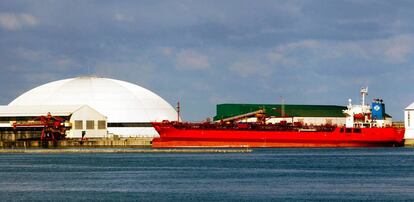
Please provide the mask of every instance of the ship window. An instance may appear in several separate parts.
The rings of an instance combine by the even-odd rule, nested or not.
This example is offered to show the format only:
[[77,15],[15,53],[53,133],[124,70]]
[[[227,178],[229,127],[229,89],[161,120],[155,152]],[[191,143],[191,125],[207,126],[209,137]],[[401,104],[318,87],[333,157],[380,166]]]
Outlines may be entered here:
[[79,129],[79,130],[83,129],[83,121],[81,120],[76,120],[75,123],[75,129]]
[[340,132],[343,133],[344,131],[343,127],[342,129],[341,127]]
[[410,121],[411,123],[410,118],[410,113],[412,112],[408,111],[407,114],[407,126],[410,127]]
[[361,129],[359,128],[355,128],[353,132],[356,133],[361,133]]
[[352,128],[346,128],[345,131],[347,133],[351,133],[352,132]]
[[106,129],[106,121],[104,120],[98,120],[98,129]]
[[94,121],[92,120],[87,120],[86,123],[86,129],[94,129]]

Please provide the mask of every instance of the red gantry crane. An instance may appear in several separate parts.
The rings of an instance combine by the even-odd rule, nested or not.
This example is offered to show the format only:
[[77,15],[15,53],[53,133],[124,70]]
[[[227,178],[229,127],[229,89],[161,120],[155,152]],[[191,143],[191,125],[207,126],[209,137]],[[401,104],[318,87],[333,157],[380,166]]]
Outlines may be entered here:
[[57,116],[53,116],[49,113],[45,116],[41,116],[36,118],[34,122],[25,122],[13,123],[13,127],[14,129],[19,128],[29,127],[42,128],[41,133],[40,139],[43,147],[47,147],[48,145],[48,141],[53,141],[55,145],[56,144],[58,140],[64,139],[65,137],[66,128],[64,123],[65,119],[62,118]]

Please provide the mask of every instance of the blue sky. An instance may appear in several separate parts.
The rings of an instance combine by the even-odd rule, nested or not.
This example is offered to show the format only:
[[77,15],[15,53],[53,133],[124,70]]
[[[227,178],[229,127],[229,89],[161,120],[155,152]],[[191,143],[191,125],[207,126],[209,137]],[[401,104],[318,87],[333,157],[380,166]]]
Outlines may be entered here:
[[171,0],[161,1],[90,1],[78,0],[64,1],[40,0],[36,1],[0,1],[0,65],[1,71],[0,104],[7,104],[19,95],[32,88],[51,81],[83,75],[95,75],[128,81],[154,91],[174,106],[178,99],[181,103],[183,118],[187,120],[202,120],[215,114],[215,105],[221,103],[281,103],[281,96],[288,104],[315,104],[346,105],[349,97],[359,103],[359,88],[369,86],[369,98],[382,98],[386,103],[386,111],[399,121],[403,118],[403,109],[414,101],[414,76],[414,1],[351,0],[347,1],[334,0],[290,1],[265,0],[255,1],[232,0],[220,1]]

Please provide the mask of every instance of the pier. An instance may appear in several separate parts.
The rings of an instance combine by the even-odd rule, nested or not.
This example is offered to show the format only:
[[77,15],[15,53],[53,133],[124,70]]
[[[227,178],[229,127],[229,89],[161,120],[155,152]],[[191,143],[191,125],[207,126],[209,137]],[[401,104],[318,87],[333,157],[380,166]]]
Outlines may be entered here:
[[77,139],[67,139],[56,141],[47,141],[46,144],[42,145],[42,141],[38,140],[4,140],[0,141],[0,148],[39,148],[43,147],[50,148],[80,148],[78,147],[87,148],[147,148],[151,147],[152,139],[154,138],[98,138],[94,139],[87,139],[83,140]]
[[73,149],[4,149],[0,150],[0,153],[16,153],[39,154],[52,154],[75,153],[249,153],[253,151],[250,149],[122,149],[118,148],[110,149],[83,148],[76,148],[78,149],[71,148]]
[[175,149],[151,149],[152,138],[101,138],[103,139],[75,140],[61,140],[56,142],[48,141],[46,148],[42,147],[42,142],[38,140],[3,141],[0,141],[0,153],[27,153],[31,154],[44,153],[54,154],[67,153],[243,153],[252,152],[252,150],[248,148],[233,148],[229,149],[225,148],[215,149],[216,148],[202,149],[191,148]]

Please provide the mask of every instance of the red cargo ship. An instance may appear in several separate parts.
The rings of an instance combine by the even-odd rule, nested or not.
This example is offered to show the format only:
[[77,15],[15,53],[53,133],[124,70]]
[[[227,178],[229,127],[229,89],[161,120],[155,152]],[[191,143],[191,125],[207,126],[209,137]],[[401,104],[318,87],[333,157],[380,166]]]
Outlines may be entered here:
[[[343,110],[346,116],[346,124],[342,126],[329,125],[309,126],[298,123],[287,123],[285,120],[278,123],[266,123],[265,111],[261,110],[254,112],[213,123],[208,122],[204,123],[191,123],[173,122],[165,121],[152,124],[161,137],[153,139],[152,148],[171,148],[194,147],[380,147],[403,146],[404,128],[389,127],[385,119],[384,105],[381,100],[376,99],[371,106],[365,105],[364,100],[368,90],[364,88],[361,90],[362,100],[362,105],[352,105],[350,100],[347,110]],[[238,122],[236,121],[253,115],[258,121],[254,123],[248,123]]]
[[330,127],[316,129],[286,128],[275,126],[258,126],[257,124],[255,129],[251,129],[242,127],[226,128],[222,126],[209,124],[194,124],[171,122],[164,122],[162,123],[153,123],[155,129],[159,132],[160,138],[155,138],[152,143],[152,148],[167,148],[190,147],[372,147],[395,146],[402,146],[403,143],[404,129],[388,128],[348,128]]

